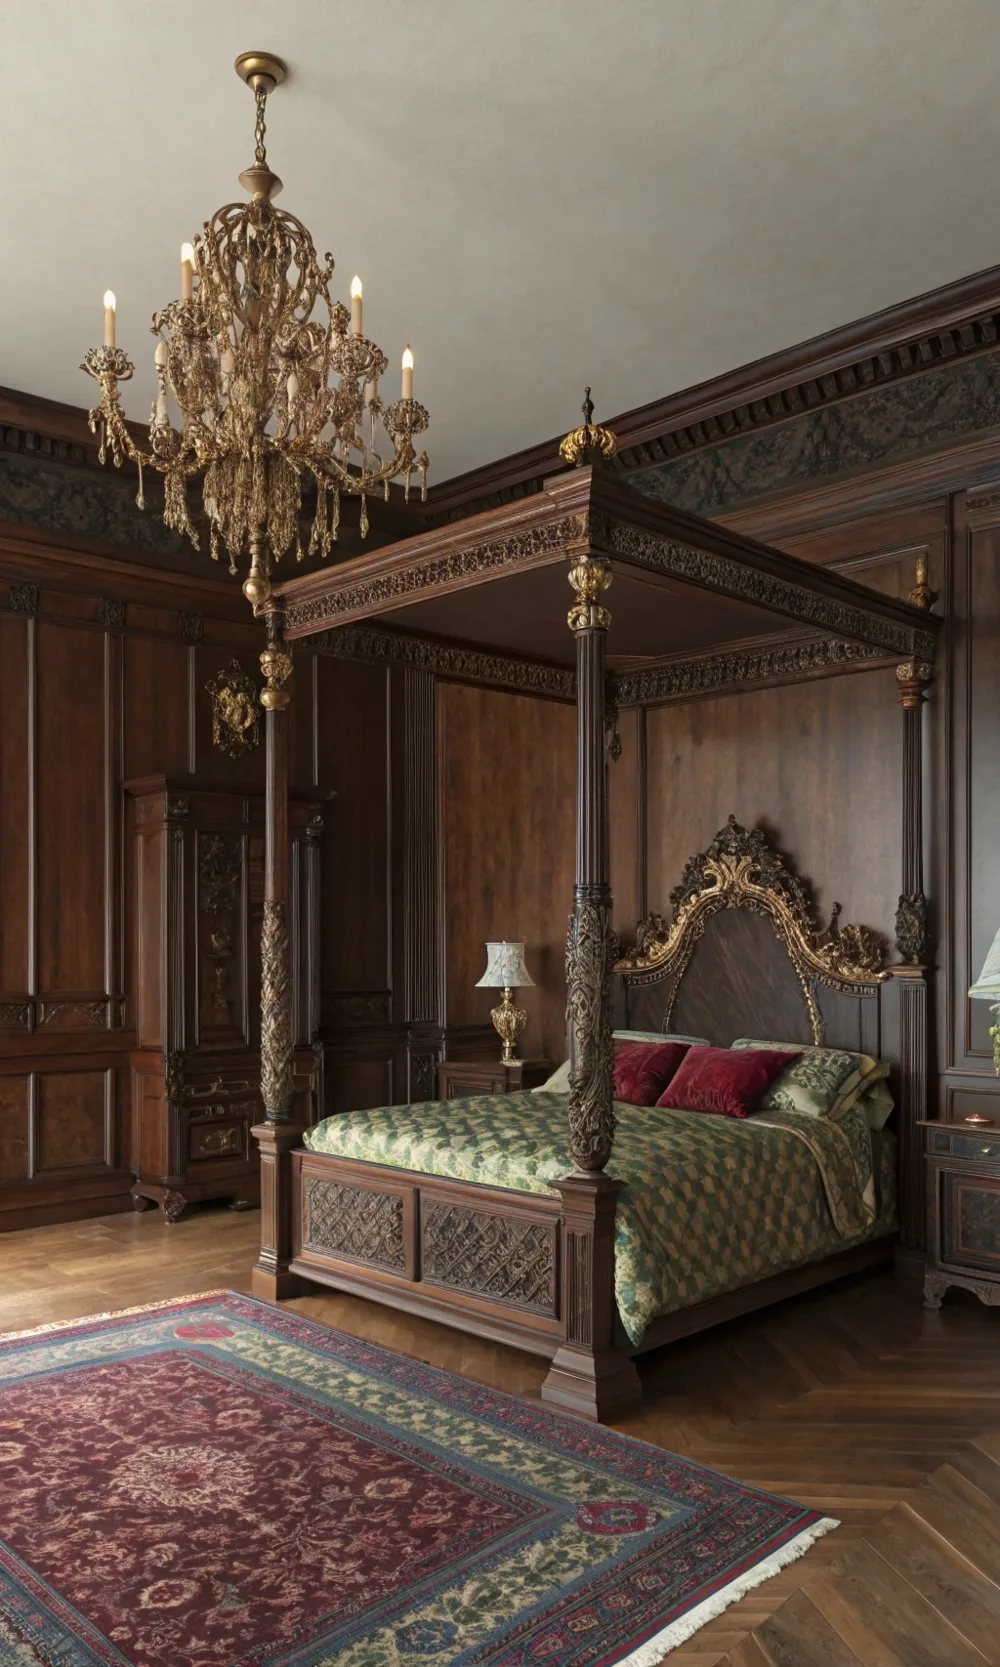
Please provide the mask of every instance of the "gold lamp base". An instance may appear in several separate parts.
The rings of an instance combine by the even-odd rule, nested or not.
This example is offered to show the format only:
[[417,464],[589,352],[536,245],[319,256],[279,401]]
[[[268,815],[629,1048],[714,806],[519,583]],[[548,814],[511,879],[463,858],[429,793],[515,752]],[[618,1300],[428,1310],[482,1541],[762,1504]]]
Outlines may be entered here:
[[509,987],[504,987],[500,1005],[491,1010],[491,1017],[494,1027],[502,1041],[502,1063],[507,1064],[517,1063],[515,1046],[526,1025],[528,1016],[527,1011],[516,1007],[514,1001],[515,991]]

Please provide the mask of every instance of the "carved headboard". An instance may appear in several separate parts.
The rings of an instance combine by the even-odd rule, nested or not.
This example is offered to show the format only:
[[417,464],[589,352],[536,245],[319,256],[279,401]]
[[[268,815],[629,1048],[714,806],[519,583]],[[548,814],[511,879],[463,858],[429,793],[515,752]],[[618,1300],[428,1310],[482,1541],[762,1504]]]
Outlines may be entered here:
[[653,913],[639,924],[637,945],[616,963],[624,985],[626,1022],[630,1028],[658,1029],[705,1036],[715,1045],[726,1046],[739,1035],[848,1047],[895,1059],[894,1025],[884,1026],[880,993],[892,976],[885,963],[885,946],[877,934],[864,927],[839,924],[839,904],[825,928],[817,927],[807,888],[760,828],[747,830],[731,817],[704,852],[690,859],[670,899],[674,912],[670,923]]

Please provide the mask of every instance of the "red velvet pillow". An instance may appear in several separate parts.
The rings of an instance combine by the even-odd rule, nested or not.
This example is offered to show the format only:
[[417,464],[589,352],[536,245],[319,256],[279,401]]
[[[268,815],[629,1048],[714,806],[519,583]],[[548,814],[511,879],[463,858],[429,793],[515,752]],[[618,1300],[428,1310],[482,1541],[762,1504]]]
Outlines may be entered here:
[[800,1055],[800,1050],[786,1052],[760,1049],[731,1049],[692,1046],[666,1091],[662,1093],[656,1103],[670,1108],[744,1118],[754,1109],[758,1100],[784,1068]]
[[653,1106],[674,1076],[689,1049],[689,1044],[673,1042],[660,1044],[620,1041],[615,1043],[614,1098],[633,1105]]

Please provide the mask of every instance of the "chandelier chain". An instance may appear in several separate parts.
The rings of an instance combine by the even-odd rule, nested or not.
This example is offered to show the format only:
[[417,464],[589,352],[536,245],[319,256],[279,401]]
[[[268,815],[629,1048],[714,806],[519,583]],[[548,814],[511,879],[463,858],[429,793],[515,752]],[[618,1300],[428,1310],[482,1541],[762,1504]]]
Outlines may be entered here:
[[265,115],[267,92],[265,87],[259,86],[255,90],[256,108],[255,139],[256,143],[255,161],[259,165],[264,165],[266,161],[265,136]]

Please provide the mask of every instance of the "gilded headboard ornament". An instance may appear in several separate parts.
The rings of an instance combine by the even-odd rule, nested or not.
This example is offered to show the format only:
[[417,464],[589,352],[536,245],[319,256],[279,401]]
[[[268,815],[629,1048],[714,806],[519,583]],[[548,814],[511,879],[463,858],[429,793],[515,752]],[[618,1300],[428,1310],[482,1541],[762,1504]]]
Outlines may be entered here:
[[259,744],[259,698],[257,686],[242,668],[238,659],[234,659],[204,685],[212,700],[213,714],[213,745],[235,760]]
[[809,987],[813,981],[855,995],[871,994],[890,976],[885,964],[885,947],[880,935],[865,926],[840,925],[840,904],[835,904],[827,926],[818,928],[807,888],[760,828],[746,829],[732,815],[705,851],[687,862],[680,884],[672,892],[673,917],[669,925],[660,915],[651,914],[639,923],[636,947],[618,960],[616,968],[630,985],[654,983],[684,971],[707,920],[724,908],[743,908],[769,917],[799,977],[811,1014],[818,1025],[818,1012]]
[[615,454],[617,446],[616,438],[612,431],[604,427],[592,425],[594,407],[591,398],[591,388],[587,385],[582,410],[585,420],[584,424],[567,434],[560,446],[560,454],[564,460],[575,466],[583,466],[602,459],[610,460]]

